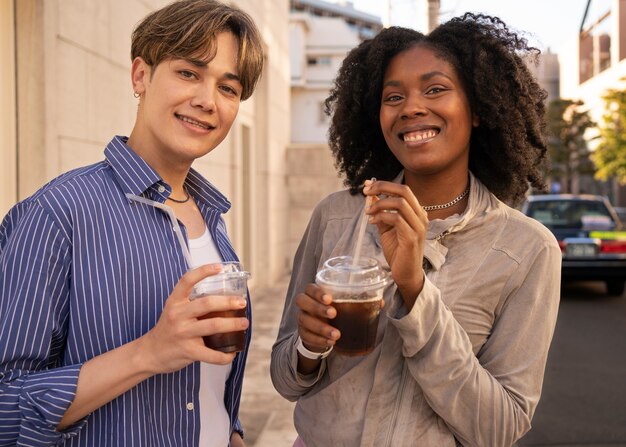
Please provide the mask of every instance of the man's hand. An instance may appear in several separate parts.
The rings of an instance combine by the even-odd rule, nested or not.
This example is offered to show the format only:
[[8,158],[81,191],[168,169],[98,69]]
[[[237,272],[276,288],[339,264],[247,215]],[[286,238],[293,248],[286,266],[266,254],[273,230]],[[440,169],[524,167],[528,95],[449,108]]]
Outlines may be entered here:
[[212,312],[246,308],[246,298],[239,296],[207,296],[190,301],[189,297],[194,285],[206,277],[220,272],[219,266],[209,264],[187,272],[180,280],[165,303],[163,311],[156,325],[140,339],[143,358],[146,362],[146,368],[153,374],[165,373],[177,371],[195,361],[217,364],[226,364],[232,362],[236,353],[224,353],[205,347],[202,337],[207,335],[244,330],[250,325],[246,318],[211,318],[198,320],[198,318]]
[[230,447],[245,447],[245,443],[238,432],[235,431],[232,436],[231,439],[230,443]]
[[117,397],[147,378],[156,374],[177,371],[195,361],[200,361],[217,364],[227,364],[234,359],[236,353],[224,353],[206,348],[201,336],[219,333],[246,330],[249,324],[247,318],[215,318],[198,320],[198,317],[214,311],[246,308],[246,299],[240,296],[213,296],[199,298],[190,302],[189,297],[194,285],[202,279],[220,271],[219,266],[207,265],[188,272],[183,276],[172,292],[155,327],[138,339],[95,357],[84,364],[79,374],[76,396],[58,426],[58,430],[63,430],[83,417]]

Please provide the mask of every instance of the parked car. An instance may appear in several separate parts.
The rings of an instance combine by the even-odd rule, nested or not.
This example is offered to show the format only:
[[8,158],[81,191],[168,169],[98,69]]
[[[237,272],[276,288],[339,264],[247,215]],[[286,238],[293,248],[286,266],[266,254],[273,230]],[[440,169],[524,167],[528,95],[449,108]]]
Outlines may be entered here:
[[622,226],[626,225],[626,207],[613,207],[616,213],[622,224]]
[[621,222],[609,201],[602,196],[590,195],[555,194],[557,195],[530,195],[521,209],[525,214],[539,221],[552,231],[557,239],[562,251],[562,277],[564,281],[572,279],[581,280],[600,280],[605,282],[608,294],[621,296],[624,291],[626,279],[626,231],[623,230]]

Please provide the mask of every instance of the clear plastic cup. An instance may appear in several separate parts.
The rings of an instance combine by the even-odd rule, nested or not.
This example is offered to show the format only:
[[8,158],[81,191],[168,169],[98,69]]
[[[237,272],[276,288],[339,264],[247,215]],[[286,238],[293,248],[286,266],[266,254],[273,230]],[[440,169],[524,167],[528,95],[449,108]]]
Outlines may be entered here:
[[[225,262],[220,264],[222,268],[221,272],[215,275],[207,277],[195,285],[190,296],[190,300],[206,296],[224,295],[227,296],[241,296],[245,298],[247,294],[247,281],[250,276],[249,272],[243,270],[240,263],[236,262]],[[245,350],[246,338],[246,330],[232,332],[211,334],[203,337],[205,345],[209,348],[223,352],[236,352]],[[212,312],[198,318],[203,319],[218,317],[225,317],[229,318],[240,317],[246,318],[246,309],[236,309]]]
[[332,305],[336,310],[337,314],[335,318],[330,320],[330,324],[339,330],[341,334],[335,345],[334,349],[340,353],[351,356],[364,355],[372,351],[375,345],[377,329],[384,289],[389,280],[389,273],[382,268],[377,260],[369,257],[360,257],[354,266],[352,256],[333,257],[326,261],[323,267],[316,275],[316,282],[326,293],[331,295],[333,299]]

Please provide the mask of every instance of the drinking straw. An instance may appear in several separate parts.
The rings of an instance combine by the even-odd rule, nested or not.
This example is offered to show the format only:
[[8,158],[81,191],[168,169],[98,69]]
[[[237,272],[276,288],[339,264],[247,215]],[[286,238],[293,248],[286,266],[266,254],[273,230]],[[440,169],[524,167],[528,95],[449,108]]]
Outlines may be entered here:
[[[354,249],[353,260],[351,267],[351,272],[349,276],[349,283],[353,282],[352,281],[352,273],[358,265],[363,240],[365,231],[368,221],[368,217],[365,211],[371,204],[372,200],[372,196],[367,196],[365,201],[365,205],[363,214],[359,218],[359,224],[357,239],[356,244]],[[375,182],[377,178],[372,177],[371,181]]]
[[193,266],[190,253],[183,236],[180,226],[172,208],[159,202],[154,201],[149,199],[128,193],[125,193],[126,197],[131,200],[151,206],[158,208],[166,212],[172,223],[173,229],[182,250],[188,269],[192,269]]

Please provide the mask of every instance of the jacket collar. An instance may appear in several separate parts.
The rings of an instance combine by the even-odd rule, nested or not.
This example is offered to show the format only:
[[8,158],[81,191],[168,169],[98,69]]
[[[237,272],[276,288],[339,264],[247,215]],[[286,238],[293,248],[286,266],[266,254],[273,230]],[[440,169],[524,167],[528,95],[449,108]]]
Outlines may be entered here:
[[[478,214],[487,212],[493,205],[492,201],[494,198],[488,189],[470,172],[470,190],[467,207],[463,213],[450,216],[445,219],[434,219],[429,222],[424,249],[424,256],[428,261],[434,270],[439,270],[445,261],[448,249],[442,242],[445,237],[450,234],[461,230]],[[401,183],[404,177],[404,171],[401,171],[392,182]]]

